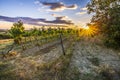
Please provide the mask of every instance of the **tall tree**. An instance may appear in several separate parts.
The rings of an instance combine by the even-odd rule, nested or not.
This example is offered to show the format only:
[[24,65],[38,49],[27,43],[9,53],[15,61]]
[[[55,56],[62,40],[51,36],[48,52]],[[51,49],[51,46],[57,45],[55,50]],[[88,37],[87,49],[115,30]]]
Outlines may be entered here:
[[95,24],[100,30],[103,35],[104,33],[105,38],[106,36],[105,42],[107,45],[108,46],[118,48],[120,48],[120,14],[119,16],[120,12],[120,0],[91,0],[90,4],[89,2],[87,6],[88,10],[88,13],[95,13],[93,17],[92,18],[91,23]]

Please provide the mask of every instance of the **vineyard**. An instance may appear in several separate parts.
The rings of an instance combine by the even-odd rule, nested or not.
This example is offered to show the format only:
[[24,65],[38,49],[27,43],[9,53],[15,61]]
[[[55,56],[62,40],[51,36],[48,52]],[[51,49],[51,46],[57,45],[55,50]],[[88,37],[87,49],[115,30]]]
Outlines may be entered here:
[[0,0],[0,80],[120,80],[120,0]]
[[[88,31],[87,30],[89,29],[74,29],[70,28],[66,29],[62,28],[50,28],[46,29],[43,27],[40,29],[34,28],[30,30],[25,31],[22,22],[17,22],[19,23],[14,23],[18,25],[16,26],[22,25],[19,27],[17,29],[15,25],[10,31],[9,29],[9,33],[13,39],[1,40],[0,49],[0,79],[3,80],[55,80],[77,80],[79,79],[86,80],[90,79],[95,80],[103,80],[101,79],[110,80],[119,80],[119,74],[120,66],[119,68],[120,62],[120,58],[119,51],[112,50],[105,47],[100,40],[96,39],[98,38],[92,36],[98,33],[93,32],[98,30],[92,28],[92,30]],[[83,33],[85,34],[83,37]]]
[[[52,65],[56,65],[60,62],[56,60],[60,60],[61,63],[62,58],[69,57],[69,55],[71,55],[71,53],[69,53],[69,51],[74,43],[75,41],[75,34],[77,34],[77,30],[60,28],[53,29],[51,28],[45,29],[44,27],[40,29],[34,28],[30,30],[26,31],[25,32],[23,29],[19,30],[17,30],[21,28],[16,28],[16,26],[14,26],[14,28],[10,30],[9,31],[9,32],[13,38],[14,39],[2,40],[1,39],[0,52],[0,61],[1,59],[0,66],[0,71],[1,69],[0,75],[0,79],[4,80],[9,79],[9,80],[14,79],[31,79],[38,78],[45,79],[41,76],[44,74],[45,74],[47,68],[52,69],[49,67],[56,67]],[[20,22],[14,24],[19,24],[18,26],[22,24],[22,25],[24,25]],[[51,73],[54,75],[56,75],[55,71]],[[43,72],[45,73],[41,73],[41,70],[45,71]],[[68,60],[67,63],[66,65],[68,65]],[[40,70],[40,74],[39,72],[38,70]],[[46,76],[45,78],[47,78]]]

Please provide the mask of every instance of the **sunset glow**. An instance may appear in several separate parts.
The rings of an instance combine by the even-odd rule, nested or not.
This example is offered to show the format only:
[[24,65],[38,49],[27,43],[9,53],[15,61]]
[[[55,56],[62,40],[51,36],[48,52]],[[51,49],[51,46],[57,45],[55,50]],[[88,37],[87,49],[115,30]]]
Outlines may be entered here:
[[[81,25],[85,25],[85,24],[90,22],[90,18],[93,16],[87,14],[87,10],[86,5],[90,0],[28,0],[0,0],[0,21],[5,21],[3,22],[10,23],[8,22],[12,23],[17,22],[19,19],[23,21],[24,24],[28,24],[32,26],[50,25],[53,24],[51,25],[63,24],[67,25],[72,24],[77,26]],[[6,29],[8,27],[10,28],[11,26],[5,26],[6,28],[5,27],[0,25],[0,29]],[[8,25],[10,24],[6,24],[4,25]],[[0,23],[2,24],[1,22]]]
[[94,35],[98,32],[98,31],[99,30],[94,27],[84,26],[80,34],[81,36],[85,36],[90,37]]
[[81,28],[85,29],[89,29],[89,26],[84,26]]

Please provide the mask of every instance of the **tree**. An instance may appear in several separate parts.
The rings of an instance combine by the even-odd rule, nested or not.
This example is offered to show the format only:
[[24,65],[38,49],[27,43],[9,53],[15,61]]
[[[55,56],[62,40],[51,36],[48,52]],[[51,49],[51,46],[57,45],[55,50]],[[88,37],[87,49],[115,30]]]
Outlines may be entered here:
[[120,1],[118,0],[91,0],[90,4],[89,2],[87,6],[88,10],[88,13],[95,13],[95,14],[92,18],[91,23],[97,26],[101,32],[101,34],[103,34],[104,35],[106,39],[105,40],[105,44],[108,44],[106,45],[112,47],[116,48],[120,48],[120,14],[119,16],[120,10]]
[[9,31],[10,35],[14,38],[14,43],[19,44],[21,43],[22,37],[25,30],[23,29],[25,29],[23,25],[23,22],[22,21],[18,21],[18,22],[13,24],[13,25]]

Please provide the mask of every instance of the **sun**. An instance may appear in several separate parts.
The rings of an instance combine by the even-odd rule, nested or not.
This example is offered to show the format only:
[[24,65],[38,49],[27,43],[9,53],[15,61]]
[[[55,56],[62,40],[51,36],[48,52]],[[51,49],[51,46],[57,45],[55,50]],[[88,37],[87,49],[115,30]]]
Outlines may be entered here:
[[90,28],[88,26],[84,26],[81,28],[88,29]]
[[87,26],[83,26],[82,31],[80,33],[81,36],[84,36],[89,37],[93,36],[97,33],[97,29],[95,27]]

